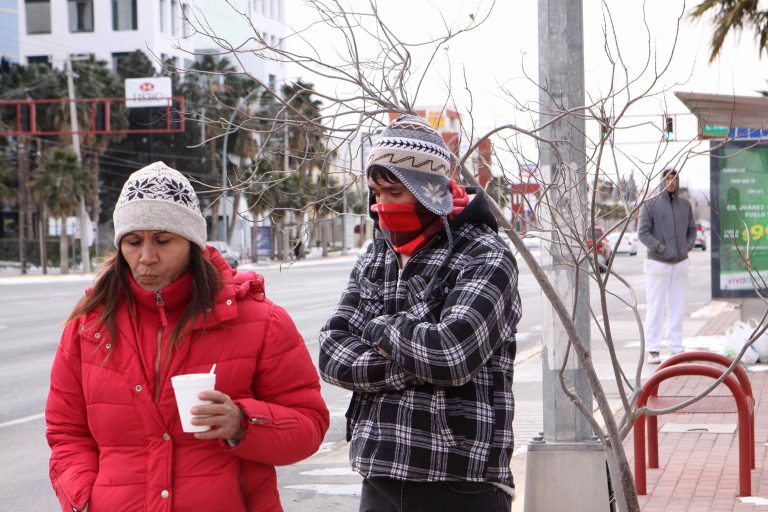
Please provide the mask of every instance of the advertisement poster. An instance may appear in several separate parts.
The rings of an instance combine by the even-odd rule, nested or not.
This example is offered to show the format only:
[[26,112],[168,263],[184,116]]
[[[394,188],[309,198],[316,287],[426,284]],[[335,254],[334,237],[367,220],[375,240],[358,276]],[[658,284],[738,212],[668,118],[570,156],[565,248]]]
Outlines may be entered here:
[[260,257],[265,257],[270,258],[272,255],[272,237],[271,226],[257,226],[257,255]]
[[768,191],[768,144],[759,144],[753,141],[735,141],[720,146],[714,145],[711,153],[712,241],[712,297],[757,297],[757,290],[768,291]]

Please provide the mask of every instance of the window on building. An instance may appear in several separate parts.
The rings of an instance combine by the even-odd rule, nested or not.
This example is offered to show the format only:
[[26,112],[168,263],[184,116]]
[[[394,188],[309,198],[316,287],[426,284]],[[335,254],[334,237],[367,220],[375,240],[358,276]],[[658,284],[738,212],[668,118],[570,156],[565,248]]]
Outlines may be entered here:
[[137,0],[112,0],[112,23],[114,31],[138,30]]
[[25,0],[25,7],[27,30],[27,34],[44,34],[51,33],[51,17],[50,0]]
[[174,36],[179,35],[180,19],[179,4],[178,0],[171,0],[171,31]]
[[126,68],[127,61],[132,52],[116,52],[112,54],[112,60],[113,70],[118,73],[127,71],[131,71]]
[[94,28],[93,0],[68,0],[69,28],[69,32],[93,32]]
[[273,74],[269,74],[268,77],[268,85],[270,89],[274,91],[276,87],[277,83],[276,82],[276,76]]
[[27,56],[27,63],[30,65],[39,65],[37,64],[45,65],[51,68],[52,64],[51,61],[51,57],[47,55],[40,55],[36,56]]
[[166,28],[166,0],[159,0],[159,24],[161,32],[165,32]]
[[189,37],[191,33],[191,28],[189,20],[189,6],[186,4],[181,4],[181,10],[182,14],[180,22],[181,23],[182,33],[183,37]]

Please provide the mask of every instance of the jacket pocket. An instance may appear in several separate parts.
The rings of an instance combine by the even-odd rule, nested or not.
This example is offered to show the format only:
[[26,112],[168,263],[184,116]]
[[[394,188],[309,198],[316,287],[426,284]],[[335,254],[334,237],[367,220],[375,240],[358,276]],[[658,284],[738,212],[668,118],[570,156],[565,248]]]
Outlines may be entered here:
[[360,307],[365,318],[370,319],[374,318],[383,314],[384,307],[383,294],[383,283],[380,281],[372,281],[365,277],[361,277],[358,282],[360,299]]
[[408,309],[408,314],[415,318],[432,323],[436,323],[440,321],[445,303],[446,299],[450,292],[448,285],[443,281],[438,279],[433,283],[427,281],[420,276],[414,276],[407,281]]

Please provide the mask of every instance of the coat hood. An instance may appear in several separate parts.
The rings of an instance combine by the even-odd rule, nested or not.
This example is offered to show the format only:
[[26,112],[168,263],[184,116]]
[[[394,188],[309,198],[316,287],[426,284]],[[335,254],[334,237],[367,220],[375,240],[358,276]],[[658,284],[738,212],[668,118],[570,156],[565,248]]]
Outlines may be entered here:
[[[662,175],[658,188],[659,194],[666,194],[665,186],[664,181],[665,175]],[[675,172],[677,184],[676,190],[672,194],[673,199],[678,197],[680,188],[679,178],[679,174]]]

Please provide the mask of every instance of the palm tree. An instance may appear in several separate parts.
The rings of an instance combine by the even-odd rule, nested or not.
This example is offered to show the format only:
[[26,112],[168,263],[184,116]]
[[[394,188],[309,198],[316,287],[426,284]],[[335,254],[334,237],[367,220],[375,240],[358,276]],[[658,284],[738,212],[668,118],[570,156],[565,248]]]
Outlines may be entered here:
[[310,171],[314,166],[325,170],[328,155],[323,141],[324,131],[319,125],[320,121],[322,102],[313,98],[314,90],[313,84],[298,80],[297,82],[284,84],[281,90],[283,98],[287,104],[286,114],[288,125],[290,158],[289,159],[289,168],[294,169],[303,168]]
[[[92,57],[87,60],[73,62],[73,68],[77,75],[75,86],[78,98],[103,98],[122,97],[124,93],[124,85],[119,76],[113,73],[105,61],[97,61]],[[119,143],[125,138],[125,134],[95,134],[86,132],[81,135],[81,144],[83,148],[83,154],[82,159],[84,167],[89,171],[91,178],[91,194],[87,201],[91,204],[93,221],[98,223],[101,211],[100,190],[100,166],[101,156],[106,152],[110,145]],[[127,128],[128,124],[126,110],[124,104],[113,104],[109,108],[109,119],[111,130],[117,130]],[[78,125],[84,129],[93,128],[92,104],[83,103],[78,113]]]
[[714,16],[713,24],[714,30],[710,44],[711,49],[710,62],[714,61],[721,49],[727,35],[732,31],[736,32],[746,30],[752,31],[758,40],[759,52],[768,51],[768,11],[759,8],[760,1],[755,0],[704,0],[690,12],[690,16],[695,19],[702,19],[706,13],[712,12]]
[[[79,162],[73,150],[68,147],[55,147],[45,152],[35,173],[32,184],[33,194],[39,206],[46,209],[53,218],[61,219],[62,224],[60,250],[61,268],[61,274],[69,274],[68,245],[68,237],[66,233],[66,218],[76,214],[79,207],[79,196],[89,193],[92,183],[89,173]],[[83,257],[89,257],[86,253]],[[85,236],[85,232],[80,235]]]
[[[225,118],[229,118],[230,109],[225,106],[237,104],[236,91],[241,78],[227,58],[216,59],[213,55],[205,55],[191,67],[191,72],[186,75],[182,88],[191,108],[199,108],[201,112],[201,122],[205,123],[205,139],[208,150],[209,167],[211,176],[216,186],[220,183],[221,173],[218,155],[218,139],[228,128]],[[218,231],[219,201],[215,201],[211,208],[211,231],[215,236]]]
[[[0,74],[0,88],[4,91],[3,96],[7,99],[23,100],[27,99],[58,98],[66,96],[65,78],[63,74],[44,65],[32,65],[28,66],[14,65]],[[26,273],[27,262],[26,247],[26,240],[33,236],[32,217],[32,209],[29,186],[30,180],[29,138],[24,136],[19,136],[15,139],[17,144],[18,185],[16,198],[18,207],[19,256],[22,273]],[[64,105],[54,105],[43,108],[38,107],[36,114],[38,125],[43,128],[49,127],[53,119],[63,119]],[[10,118],[0,117],[0,126],[15,126],[15,110],[6,110],[3,114],[12,113]]]

